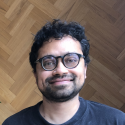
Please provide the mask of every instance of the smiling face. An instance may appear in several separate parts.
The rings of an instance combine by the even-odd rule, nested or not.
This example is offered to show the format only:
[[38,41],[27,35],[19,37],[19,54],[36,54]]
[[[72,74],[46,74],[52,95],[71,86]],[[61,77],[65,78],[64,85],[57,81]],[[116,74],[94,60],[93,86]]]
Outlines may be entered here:
[[[75,68],[71,69],[66,68],[63,64],[61,58],[58,59],[58,64],[56,68],[54,70],[50,71],[46,71],[42,68],[41,63],[37,63],[36,67],[36,71],[35,75],[38,87],[41,92],[45,98],[49,100],[49,101],[62,102],[66,101],[71,99],[78,94],[82,87],[84,83],[86,76],[86,68],[85,63],[83,58],[81,56],[79,64]],[[41,58],[47,55],[52,55],[56,57],[57,56],[62,56],[68,53],[75,53],[82,54],[80,43],[69,36],[65,36],[60,40],[50,39],[49,42],[45,42],[43,46],[39,49],[38,53],[38,57],[37,59]]]

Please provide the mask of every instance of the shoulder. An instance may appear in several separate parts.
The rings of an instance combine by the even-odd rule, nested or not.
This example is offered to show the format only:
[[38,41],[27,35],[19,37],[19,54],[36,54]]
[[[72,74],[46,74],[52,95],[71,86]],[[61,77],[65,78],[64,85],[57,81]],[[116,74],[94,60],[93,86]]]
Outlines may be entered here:
[[31,111],[31,107],[30,107],[28,108],[27,108],[9,117],[4,121],[2,125],[18,125],[16,124],[20,125],[22,121],[22,119],[24,119],[26,114],[29,114]]
[[[98,110],[96,111],[102,112],[102,111],[107,113],[113,113],[117,112],[119,115],[119,113],[125,115],[125,113],[124,113],[118,109],[111,107],[107,105],[96,102],[92,101],[87,101],[89,108],[93,109],[94,110]],[[111,112],[109,112],[109,111],[110,111]]]
[[86,115],[93,121],[97,120],[96,121],[100,124],[101,122],[101,124],[103,123],[107,123],[107,125],[111,124],[120,125],[125,125],[125,113],[121,111],[118,109],[108,106],[107,105],[96,102],[91,101],[87,100],[85,100],[81,98],[80,100],[82,100],[79,102],[83,102],[86,103]]
[[111,120],[116,122],[117,123],[123,123],[123,121],[125,125],[125,113],[120,110],[106,105],[96,102],[91,101],[87,101],[88,105],[88,108],[91,110],[89,111],[95,114],[99,117],[107,120]]
[[29,120],[27,119],[31,119],[32,116],[30,115],[32,115],[34,110],[36,109],[39,104],[40,103],[36,104],[35,106],[32,106],[22,110],[19,112],[9,117],[4,121],[2,125],[26,125],[22,122]]

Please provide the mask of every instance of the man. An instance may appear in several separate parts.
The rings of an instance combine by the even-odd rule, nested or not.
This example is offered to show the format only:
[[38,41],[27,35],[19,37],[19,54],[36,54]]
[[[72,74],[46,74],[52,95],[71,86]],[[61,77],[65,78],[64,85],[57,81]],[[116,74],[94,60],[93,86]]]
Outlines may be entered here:
[[125,125],[125,113],[119,110],[110,107],[105,105],[90,101],[84,99],[79,97],[79,92],[82,88],[84,84],[86,78],[86,74],[87,66],[90,60],[88,56],[89,50],[89,44],[85,36],[84,29],[82,26],[77,23],[73,22],[67,23],[59,20],[54,20],[52,23],[48,23],[36,34],[33,45],[31,49],[30,58],[30,62],[33,69],[34,75],[36,79],[37,85],[39,89],[43,95],[43,101],[33,106],[23,110],[16,114],[8,118],[2,125],[53,125],[57,124],[66,125]]

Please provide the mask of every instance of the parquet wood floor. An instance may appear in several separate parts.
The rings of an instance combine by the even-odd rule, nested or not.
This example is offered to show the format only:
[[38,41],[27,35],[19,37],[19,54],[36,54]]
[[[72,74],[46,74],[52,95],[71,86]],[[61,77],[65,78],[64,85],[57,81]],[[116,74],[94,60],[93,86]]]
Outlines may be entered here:
[[0,124],[9,116],[13,114],[22,109],[35,104],[42,99],[42,95],[37,88],[30,64],[29,63],[29,54],[32,43],[34,36],[39,29],[48,21],[50,21],[55,18],[58,18],[69,21],[76,21],[85,26],[86,34],[87,37],[90,41],[91,48],[90,49],[90,54],[91,62],[88,67],[87,78],[84,86],[80,94],[83,98],[102,103],[119,109],[125,112],[125,0],[0,0],[0,103]]

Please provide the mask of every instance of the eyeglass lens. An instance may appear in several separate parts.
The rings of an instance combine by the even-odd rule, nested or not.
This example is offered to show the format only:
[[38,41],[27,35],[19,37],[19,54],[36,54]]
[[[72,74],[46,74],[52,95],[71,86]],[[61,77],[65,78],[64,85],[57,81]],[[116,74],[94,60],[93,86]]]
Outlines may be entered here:
[[64,60],[64,65],[68,68],[72,68],[76,66],[78,64],[79,60],[79,58],[77,54],[67,54],[64,58],[63,62]]
[[[76,65],[77,67],[77,65],[79,62],[79,56],[77,54],[73,53],[71,53],[64,55],[64,56],[62,60],[65,67],[70,68],[74,68]],[[53,70],[57,65],[58,59],[57,61],[56,57],[52,56],[47,56],[43,58],[41,63],[42,63],[43,68],[46,70]]]
[[47,56],[43,58],[42,63],[43,68],[47,70],[51,70],[55,68],[56,66],[56,58],[52,56]]

